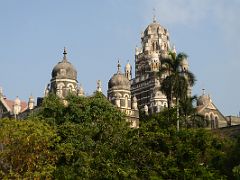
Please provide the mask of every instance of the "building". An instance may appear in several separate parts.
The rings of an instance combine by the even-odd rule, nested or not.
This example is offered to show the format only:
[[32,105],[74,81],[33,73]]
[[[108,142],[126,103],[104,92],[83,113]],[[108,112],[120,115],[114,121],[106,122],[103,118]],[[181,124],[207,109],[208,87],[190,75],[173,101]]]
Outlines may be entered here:
[[24,101],[21,101],[17,96],[15,100],[11,100],[4,96],[2,88],[0,88],[0,118],[6,117],[10,117],[15,118],[20,114],[29,109],[33,109],[34,107],[34,100],[32,96],[30,96],[29,101],[28,103]]
[[[108,97],[109,101],[113,103],[120,111],[125,113],[127,119],[130,123],[130,127],[139,127],[139,115],[137,105],[136,98],[133,98],[133,104],[131,98],[130,79],[131,73],[130,64],[127,65],[125,69],[125,74],[121,72],[120,68],[120,64],[118,62],[118,69],[117,73],[113,75],[109,81],[108,86]],[[48,96],[49,93],[54,93],[59,97],[64,100],[69,93],[72,93],[79,96],[84,96],[84,91],[81,85],[78,85],[77,75],[77,71],[73,65],[67,60],[67,53],[64,47],[63,58],[53,69],[52,72],[52,77],[50,81],[45,90],[45,96]],[[100,79],[97,82],[97,91],[102,93],[101,83]]]
[[203,88],[203,92],[201,96],[200,95],[197,101],[197,113],[201,115],[207,120],[211,123],[209,123],[209,128],[214,129],[228,126],[229,124],[230,126],[229,122],[225,116],[221,113],[213,102],[209,95],[207,95],[206,96],[205,91]]
[[[162,26],[157,22],[154,16],[153,22],[148,25],[141,37],[141,47],[136,47],[135,54],[135,77],[131,81],[131,86],[132,96],[136,96],[140,109],[152,113],[160,112],[163,109],[167,107],[167,99],[165,95],[160,91],[161,83],[162,79],[167,75],[162,75],[162,77],[159,77],[158,72],[161,67],[161,63],[162,59],[168,57],[170,51],[176,52],[175,47],[171,48],[170,45],[170,40],[168,30]],[[183,71],[188,70],[188,63],[185,58],[182,64]]]
[[[118,61],[117,72],[113,74],[108,83],[107,99],[121,111],[125,113],[128,121],[130,122],[132,127],[139,127],[139,110],[143,110],[147,114],[156,113],[167,107],[167,98],[160,90],[162,80],[167,76],[164,74],[160,77],[158,73],[162,66],[161,61],[169,56],[169,51],[172,51],[176,53],[175,47],[170,47],[170,39],[168,30],[159,24],[154,16],[152,24],[151,22],[141,35],[141,47],[136,47],[135,52],[135,77],[132,77],[132,67],[128,61],[122,73],[121,66]],[[64,100],[69,93],[72,93],[79,96],[84,96],[85,94],[82,86],[78,84],[77,75],[77,71],[67,58],[67,53],[66,48],[64,48],[63,57],[61,61],[56,64],[51,73],[51,79],[44,92],[44,96],[48,96],[49,92],[55,94]],[[240,119],[230,116],[226,118],[222,114],[214,104],[209,95],[206,95],[204,91],[197,101],[197,112],[210,121],[210,128],[214,129],[216,128],[225,127],[232,124],[240,124]],[[28,103],[21,101],[18,97],[13,101],[6,98],[3,94],[2,89],[0,89],[0,118],[5,116],[18,118],[25,118],[35,107],[34,97],[30,96]],[[189,69],[188,60],[184,58],[179,68],[183,73]],[[97,91],[101,92],[101,81],[97,81]],[[41,104],[42,98],[38,98],[38,104]],[[191,89],[189,88],[189,97],[191,94]]]
[[50,81],[50,84],[48,84],[45,90],[45,95],[46,97],[49,93],[53,93],[60,97],[64,99],[68,94],[70,92],[77,95],[84,95],[84,92],[82,87],[78,85],[77,75],[77,71],[73,65],[68,61],[67,57],[67,53],[66,48],[64,48],[63,57],[63,59],[53,68],[52,73],[52,77]]
[[129,63],[126,65],[125,69],[125,73],[121,73],[121,66],[119,62],[118,63],[118,68],[117,73],[114,74],[110,79],[108,83],[108,87],[107,96],[109,101],[117,107],[120,111],[125,113],[129,122],[131,127],[139,127],[139,113],[138,108],[137,101],[136,97],[132,97],[131,94],[131,86],[130,82],[131,76],[131,67]]

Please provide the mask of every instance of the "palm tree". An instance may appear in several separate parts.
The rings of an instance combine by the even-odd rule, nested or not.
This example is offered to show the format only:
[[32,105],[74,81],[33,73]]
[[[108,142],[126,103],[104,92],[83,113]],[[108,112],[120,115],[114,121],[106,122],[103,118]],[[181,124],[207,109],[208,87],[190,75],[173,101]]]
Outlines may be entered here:
[[[174,52],[169,52],[169,56],[161,61],[162,65],[159,71],[160,79],[162,79],[161,85],[161,89],[160,90],[166,95],[168,103],[168,108],[170,108],[173,106],[173,102],[175,99],[177,110],[177,114],[179,117],[179,110],[178,108],[179,104],[179,100],[183,100],[187,98],[188,96],[188,89],[193,86],[195,82],[195,78],[194,74],[187,70],[182,68],[181,67],[183,60],[187,58],[187,56],[185,53],[181,53],[177,54]],[[179,120],[177,123],[177,127],[179,130]]]

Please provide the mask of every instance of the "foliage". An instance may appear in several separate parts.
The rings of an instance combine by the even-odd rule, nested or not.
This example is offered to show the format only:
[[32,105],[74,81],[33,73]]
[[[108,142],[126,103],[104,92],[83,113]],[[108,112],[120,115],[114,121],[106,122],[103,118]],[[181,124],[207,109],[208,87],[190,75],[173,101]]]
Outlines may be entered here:
[[18,179],[27,178],[32,179],[37,177],[46,178],[51,178],[52,174],[56,167],[55,164],[57,160],[57,156],[55,153],[54,145],[58,142],[59,139],[54,129],[45,123],[35,120],[18,121],[14,120],[4,119],[0,121],[0,140],[1,144],[0,161],[0,177],[10,179]]
[[[38,120],[33,118],[21,121],[11,120],[1,120],[0,129],[0,133],[1,151],[0,156],[1,178],[9,178],[44,179],[48,178],[57,179],[224,179],[227,177],[233,179],[233,174],[238,178],[239,168],[239,141],[233,142],[224,137],[205,129],[197,128],[183,128],[178,132],[175,127],[177,114],[176,109],[172,108],[150,116],[142,115],[140,121],[140,128],[136,129],[130,128],[123,114],[119,111],[100,93],[96,93],[90,97],[78,97],[70,94],[67,98],[67,103],[52,95],[45,99],[38,116]],[[179,117],[185,118],[184,113]]]
[[183,71],[181,68],[181,64],[183,60],[187,58],[187,55],[183,53],[176,54],[175,52],[169,52],[169,56],[161,61],[162,65],[160,69],[159,68],[159,73],[160,77],[165,76],[162,81],[161,84],[161,91],[166,95],[168,102],[168,107],[172,107],[174,98],[176,98],[176,101],[181,100],[187,97],[188,89],[188,88],[193,86],[195,82],[195,78],[194,74],[187,70]]

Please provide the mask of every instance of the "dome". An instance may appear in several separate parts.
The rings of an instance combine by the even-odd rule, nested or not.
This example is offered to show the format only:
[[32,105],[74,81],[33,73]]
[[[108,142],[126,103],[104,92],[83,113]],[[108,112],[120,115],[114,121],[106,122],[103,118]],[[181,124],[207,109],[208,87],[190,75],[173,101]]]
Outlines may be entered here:
[[120,73],[116,73],[116,75],[115,73],[109,81],[108,84],[108,89],[119,89],[130,90],[130,82],[124,74]]
[[159,31],[160,30],[162,29],[163,31],[167,31],[167,30],[163,28],[160,24],[155,21],[154,21],[148,25],[144,32],[146,34],[149,32],[151,32],[151,34],[157,34]]
[[126,76],[120,72],[120,64],[118,64],[118,72],[112,76],[108,83],[108,89],[122,89],[131,91],[130,90],[130,82]]
[[73,65],[69,62],[67,60],[66,55],[67,53],[65,47],[64,49],[64,53],[63,53],[64,55],[63,60],[60,62],[53,68],[52,73],[52,79],[58,79],[62,78],[67,79],[71,79],[76,80],[77,78],[77,72]]
[[125,67],[126,70],[131,70],[131,63],[130,65],[129,60]]
[[204,94],[200,96],[197,101],[197,106],[207,105],[210,101],[211,101],[209,96]]

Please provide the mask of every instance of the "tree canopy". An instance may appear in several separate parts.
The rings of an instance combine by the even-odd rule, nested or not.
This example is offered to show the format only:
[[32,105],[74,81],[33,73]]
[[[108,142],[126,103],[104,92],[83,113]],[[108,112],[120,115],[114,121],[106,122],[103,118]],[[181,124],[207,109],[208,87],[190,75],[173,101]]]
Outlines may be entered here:
[[90,97],[78,97],[71,94],[65,103],[54,95],[49,95],[44,101],[37,115],[32,116],[24,120],[14,120],[4,119],[0,120],[0,169],[0,178],[11,179],[17,178],[22,179],[74,179],[222,179],[238,177],[239,175],[239,141],[234,141],[205,129],[199,128],[183,128],[178,132],[175,127],[176,119],[176,112],[174,109],[166,110],[157,114],[147,116],[143,115],[140,120],[141,123],[138,129],[130,128],[124,115],[101,94],[101,93],[97,93]]

